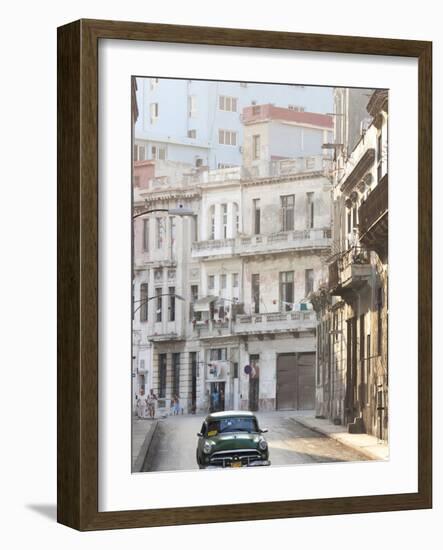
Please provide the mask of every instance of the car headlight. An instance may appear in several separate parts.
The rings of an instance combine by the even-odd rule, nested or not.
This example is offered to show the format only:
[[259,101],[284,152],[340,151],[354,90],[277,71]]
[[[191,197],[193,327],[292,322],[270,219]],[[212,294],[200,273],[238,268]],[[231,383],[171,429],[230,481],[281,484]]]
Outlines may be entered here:
[[267,443],[268,442],[264,439],[260,439],[259,444],[259,448],[262,450],[266,450],[268,446]]
[[203,451],[205,454],[209,454],[211,451],[212,446],[210,442],[208,441],[206,441],[203,446]]

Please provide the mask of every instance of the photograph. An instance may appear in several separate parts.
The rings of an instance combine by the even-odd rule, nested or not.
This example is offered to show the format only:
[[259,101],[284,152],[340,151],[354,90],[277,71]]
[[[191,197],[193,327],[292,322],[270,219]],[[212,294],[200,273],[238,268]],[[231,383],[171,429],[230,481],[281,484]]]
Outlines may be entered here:
[[132,410],[128,412],[132,426],[132,473],[226,468],[273,467],[389,459],[388,322],[388,90],[324,85],[223,81],[145,76],[131,77],[132,181],[128,187],[132,202],[132,274],[132,319],[127,319],[132,331],[132,355],[126,367],[132,380]]

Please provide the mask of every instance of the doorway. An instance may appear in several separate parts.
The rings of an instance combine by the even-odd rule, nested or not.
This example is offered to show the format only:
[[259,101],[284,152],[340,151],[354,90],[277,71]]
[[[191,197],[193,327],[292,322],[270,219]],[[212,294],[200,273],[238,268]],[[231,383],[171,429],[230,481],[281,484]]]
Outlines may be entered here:
[[210,412],[214,412],[223,411],[225,408],[225,382],[210,382]]
[[315,408],[315,353],[297,353],[279,354],[277,358],[277,378],[276,401],[278,410],[311,410]]

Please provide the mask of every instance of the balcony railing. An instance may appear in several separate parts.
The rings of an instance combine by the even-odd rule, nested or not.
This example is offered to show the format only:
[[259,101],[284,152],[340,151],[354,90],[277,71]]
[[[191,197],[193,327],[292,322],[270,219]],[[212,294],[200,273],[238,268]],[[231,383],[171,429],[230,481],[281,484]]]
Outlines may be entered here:
[[361,235],[363,235],[373,227],[388,211],[388,176],[386,173],[378,184],[369,194],[366,200],[359,206],[359,230]]
[[221,321],[209,320],[206,322],[201,322],[193,323],[193,331],[200,339],[209,338],[216,338],[222,336],[227,336],[232,333],[231,328],[229,321]]
[[369,258],[369,253],[365,248],[354,246],[342,253],[336,255],[331,261],[329,265],[329,288],[334,295],[344,296],[350,290],[356,290],[362,287],[368,280],[371,274],[372,270]]
[[259,253],[274,253],[296,249],[318,249],[330,247],[331,241],[331,230],[327,228],[317,229],[295,230],[292,231],[282,232],[269,235],[256,235],[237,238],[235,245],[235,252],[243,256],[248,255],[253,255]]
[[310,172],[324,172],[329,166],[330,160],[322,155],[317,155],[313,156],[284,159],[273,161],[256,161],[253,166],[244,169],[243,178],[245,179],[266,178],[281,177]]
[[237,315],[234,326],[234,334],[269,333],[311,330],[315,329],[317,323],[316,319],[316,315],[314,311],[293,311],[289,312],[277,312],[246,315]]
[[239,255],[243,256],[264,253],[277,253],[283,251],[306,249],[320,249],[329,247],[331,242],[331,230],[327,228],[316,229],[298,230],[276,233],[269,235],[254,235],[242,237],[238,237],[234,239],[225,239],[202,241],[194,243],[192,247],[192,256],[195,258],[200,257],[226,255]]

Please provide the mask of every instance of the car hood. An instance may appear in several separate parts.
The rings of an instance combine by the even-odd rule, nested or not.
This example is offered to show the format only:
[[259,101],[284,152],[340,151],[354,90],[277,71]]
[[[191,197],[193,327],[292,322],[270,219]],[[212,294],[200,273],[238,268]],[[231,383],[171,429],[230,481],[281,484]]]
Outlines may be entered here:
[[256,449],[261,436],[255,433],[237,432],[232,432],[234,433],[222,434],[209,438],[213,443],[213,447],[212,452],[216,451],[238,449]]

